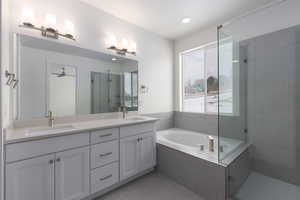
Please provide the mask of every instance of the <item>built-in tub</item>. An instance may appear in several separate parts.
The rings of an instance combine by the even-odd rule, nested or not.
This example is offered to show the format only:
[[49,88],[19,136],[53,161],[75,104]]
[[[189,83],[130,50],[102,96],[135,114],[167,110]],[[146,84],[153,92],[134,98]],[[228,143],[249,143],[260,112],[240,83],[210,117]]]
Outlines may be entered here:
[[[221,137],[220,142],[217,136],[175,128],[157,132],[157,170],[193,191],[206,200],[225,200],[230,199],[247,178],[250,172],[250,158],[248,149],[249,145],[245,145],[242,141],[229,138],[225,138]],[[223,152],[219,154],[221,157],[227,155],[220,163],[218,160],[218,141],[222,147],[223,145]],[[209,152],[209,136],[213,137],[214,141],[214,152]],[[204,145],[204,149],[201,151],[201,145]]]
[[[197,132],[191,131],[175,128],[157,132],[157,143],[167,146],[174,149],[191,155],[211,162],[218,163],[219,159],[218,157],[219,145],[222,149],[220,152],[220,158],[224,158],[226,155],[230,155],[232,152],[240,147],[244,144],[243,141],[235,139],[220,137],[220,144],[218,144],[219,140],[218,136]],[[209,137],[212,137],[214,141],[214,152],[209,151]]]

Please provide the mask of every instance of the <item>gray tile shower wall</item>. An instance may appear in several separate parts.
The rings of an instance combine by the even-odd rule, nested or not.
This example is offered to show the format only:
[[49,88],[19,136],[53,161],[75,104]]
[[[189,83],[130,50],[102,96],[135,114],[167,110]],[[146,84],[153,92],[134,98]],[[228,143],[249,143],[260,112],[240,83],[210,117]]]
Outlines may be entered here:
[[148,114],[144,114],[144,116],[152,117],[160,119],[157,123],[156,121],[157,125],[156,123],[157,130],[162,130],[169,129],[174,127],[174,112],[167,112],[163,113],[158,113]]
[[[214,135],[218,135],[218,115],[206,114],[196,113],[178,112],[176,111],[174,115],[174,127],[199,132]],[[244,127],[245,129],[245,121],[243,117],[239,116],[220,116],[220,136],[234,139],[245,140]]]
[[176,111],[174,115],[174,125],[176,128],[180,128],[188,130],[200,132],[215,135],[219,134],[218,133],[218,126],[217,115],[208,115],[199,113],[195,113],[179,112]]
[[253,168],[258,172],[296,184],[300,185],[300,178],[299,174],[300,168],[300,88],[300,26],[297,26],[247,40],[242,43],[248,48],[248,117],[249,139],[253,144]]

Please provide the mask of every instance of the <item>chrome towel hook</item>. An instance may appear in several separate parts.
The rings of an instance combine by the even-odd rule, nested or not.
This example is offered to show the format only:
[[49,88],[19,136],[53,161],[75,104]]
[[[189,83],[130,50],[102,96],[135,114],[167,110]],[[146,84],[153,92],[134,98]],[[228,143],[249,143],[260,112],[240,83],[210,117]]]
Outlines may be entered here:
[[16,74],[12,73],[9,73],[6,69],[5,73],[5,77],[8,78],[7,83],[6,81],[6,85],[11,86],[14,88],[17,86],[18,82],[18,80],[16,78]]

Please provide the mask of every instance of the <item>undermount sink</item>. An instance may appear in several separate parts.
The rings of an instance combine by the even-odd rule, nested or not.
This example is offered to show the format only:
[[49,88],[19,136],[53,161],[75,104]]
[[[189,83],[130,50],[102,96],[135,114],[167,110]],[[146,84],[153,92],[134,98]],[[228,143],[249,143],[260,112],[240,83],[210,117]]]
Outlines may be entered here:
[[132,118],[127,118],[124,120],[137,121],[141,121],[146,119],[142,117],[130,117]]
[[71,125],[64,125],[66,126],[61,126],[47,127],[43,127],[28,129],[26,134],[28,135],[26,136],[33,136],[49,134],[53,134],[65,131],[68,131],[73,129],[75,128]]

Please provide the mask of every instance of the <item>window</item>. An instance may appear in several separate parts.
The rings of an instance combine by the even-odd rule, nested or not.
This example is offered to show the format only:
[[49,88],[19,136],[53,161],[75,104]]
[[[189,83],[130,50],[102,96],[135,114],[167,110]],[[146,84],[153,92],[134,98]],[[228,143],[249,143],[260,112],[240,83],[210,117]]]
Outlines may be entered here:
[[124,75],[124,103],[126,107],[127,107],[129,111],[137,110],[138,106],[138,72],[136,71],[134,72],[125,72]]
[[217,44],[211,44],[196,49],[181,53],[182,87],[182,104],[181,111],[186,112],[207,113],[214,114],[218,114],[218,92],[220,92],[220,113],[231,114],[233,113],[233,94],[232,87],[233,83],[232,62],[232,42],[226,42],[221,44],[220,49],[220,61],[222,64],[220,67],[220,91],[218,91],[219,87],[218,78],[218,59]]

